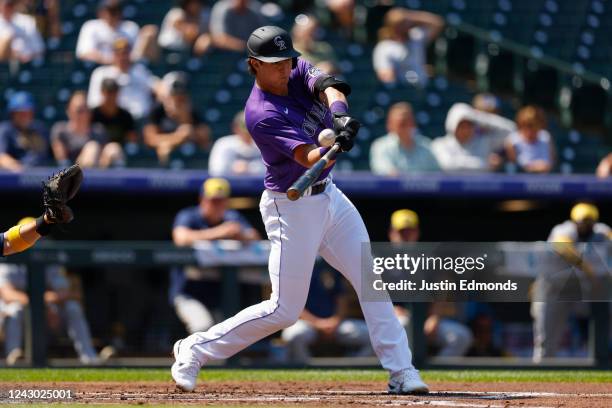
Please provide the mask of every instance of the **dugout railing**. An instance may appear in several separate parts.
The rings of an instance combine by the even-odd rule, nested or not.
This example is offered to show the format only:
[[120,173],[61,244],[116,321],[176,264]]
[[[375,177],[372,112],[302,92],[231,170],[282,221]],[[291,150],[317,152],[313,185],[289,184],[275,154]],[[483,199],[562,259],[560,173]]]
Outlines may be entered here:
[[[170,242],[98,241],[45,241],[26,252],[1,260],[6,263],[23,264],[28,268],[29,314],[26,330],[26,356],[30,365],[34,367],[48,367],[46,328],[44,305],[45,269],[46,265],[59,264],[70,267],[99,267],[128,266],[140,268],[153,267],[160,268],[184,265],[215,266],[224,269],[221,275],[222,309],[227,318],[239,310],[238,268],[250,266],[266,267],[268,261],[269,245],[267,241],[256,242],[245,247],[234,241],[201,242],[192,248],[178,248]],[[609,341],[609,302],[592,302],[591,309],[589,339],[589,359],[568,365],[574,367],[610,368]],[[419,367],[479,366],[479,362],[463,358],[442,360],[428,359],[426,341],[422,328],[426,317],[427,303],[412,303],[412,322],[409,335],[411,339],[415,363]],[[487,367],[504,366],[525,366],[525,362],[519,363],[496,358],[488,360]],[[546,367],[546,362],[536,367]],[[548,366],[560,367],[559,363]],[[344,365],[351,365],[344,360]]]

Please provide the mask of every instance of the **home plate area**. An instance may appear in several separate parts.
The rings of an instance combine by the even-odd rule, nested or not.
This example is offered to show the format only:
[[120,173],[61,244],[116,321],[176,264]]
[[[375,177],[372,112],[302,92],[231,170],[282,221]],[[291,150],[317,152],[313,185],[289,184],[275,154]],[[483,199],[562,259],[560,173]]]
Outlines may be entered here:
[[431,393],[425,396],[392,396],[384,392],[386,384],[379,382],[294,382],[211,382],[201,381],[194,393],[179,393],[171,383],[123,383],[101,382],[61,384],[74,391],[73,403],[168,403],[177,404],[267,406],[338,406],[347,405],[370,406],[389,406],[492,407],[587,407],[591,408],[612,406],[612,391],[609,383],[591,383],[587,384],[538,382],[464,383],[430,382]]

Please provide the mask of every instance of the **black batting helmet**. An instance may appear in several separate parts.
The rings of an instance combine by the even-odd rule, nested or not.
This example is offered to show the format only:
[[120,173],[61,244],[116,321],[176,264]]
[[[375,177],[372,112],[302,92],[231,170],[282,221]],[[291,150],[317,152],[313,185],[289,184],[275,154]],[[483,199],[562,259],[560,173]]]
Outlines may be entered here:
[[258,28],[252,32],[247,42],[248,56],[266,62],[273,63],[292,58],[292,62],[294,69],[297,63],[297,59],[301,54],[294,49],[291,37],[284,29],[276,26],[264,26]]

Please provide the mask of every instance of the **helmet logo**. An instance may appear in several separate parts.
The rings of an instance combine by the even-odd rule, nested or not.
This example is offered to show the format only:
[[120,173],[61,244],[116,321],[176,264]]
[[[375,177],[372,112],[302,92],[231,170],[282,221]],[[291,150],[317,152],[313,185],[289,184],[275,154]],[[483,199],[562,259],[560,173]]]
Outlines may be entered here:
[[279,49],[279,51],[286,50],[287,48],[285,42],[280,35],[273,38],[274,43]]

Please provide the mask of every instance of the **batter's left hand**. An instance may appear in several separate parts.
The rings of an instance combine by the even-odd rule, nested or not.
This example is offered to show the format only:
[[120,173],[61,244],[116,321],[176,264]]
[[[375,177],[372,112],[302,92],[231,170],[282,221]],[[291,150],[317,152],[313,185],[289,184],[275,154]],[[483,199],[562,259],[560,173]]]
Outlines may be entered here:
[[354,145],[354,139],[357,135],[359,129],[361,125],[358,120],[349,116],[346,114],[334,114],[333,124],[334,122],[334,130],[338,136],[337,136],[336,140],[340,145],[342,152],[348,152]]

